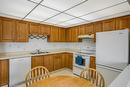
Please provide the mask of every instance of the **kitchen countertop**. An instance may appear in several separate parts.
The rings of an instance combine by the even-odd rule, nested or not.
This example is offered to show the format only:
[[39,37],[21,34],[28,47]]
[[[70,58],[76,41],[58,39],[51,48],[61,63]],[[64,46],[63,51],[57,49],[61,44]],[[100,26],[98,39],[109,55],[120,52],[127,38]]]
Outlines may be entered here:
[[119,76],[107,87],[130,87],[130,86],[127,85],[130,83],[130,64],[122,71],[121,75],[120,73]]
[[73,53],[79,51],[78,49],[72,49],[74,50],[70,49],[63,49],[65,50],[61,49],[57,49],[53,50],[47,50],[44,52],[50,52],[48,53],[35,54],[31,54],[31,52],[16,52],[4,53],[0,53],[0,60],[11,59],[19,58],[24,57],[38,56],[42,55],[46,55],[53,54],[66,52],[69,53]]

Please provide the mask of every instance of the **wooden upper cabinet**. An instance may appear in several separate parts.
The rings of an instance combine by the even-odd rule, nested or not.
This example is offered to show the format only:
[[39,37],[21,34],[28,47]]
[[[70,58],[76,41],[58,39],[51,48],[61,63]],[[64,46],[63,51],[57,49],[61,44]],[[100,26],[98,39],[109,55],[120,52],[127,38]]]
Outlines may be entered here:
[[94,21],[93,26],[95,33],[98,32],[102,32],[103,31],[102,22],[95,22]]
[[66,40],[67,42],[71,42],[72,40],[72,33],[71,35],[72,29],[71,28],[67,28],[66,31]]
[[28,22],[22,21],[17,21],[16,24],[16,37],[15,41],[20,42],[27,42],[29,38],[28,39],[29,31],[29,26]]
[[65,42],[66,40],[66,31],[65,33],[66,29],[62,28],[59,28],[59,42]]
[[0,87],[6,85],[10,84],[9,83],[9,60],[0,60]]
[[67,41],[70,42],[78,42],[79,41],[78,37],[79,33],[79,29],[76,25],[75,27],[70,27],[72,28],[67,29]]
[[59,40],[59,27],[53,26],[51,26],[50,37],[49,35],[48,41],[51,42],[58,42]]
[[79,29],[80,31],[79,26],[74,26],[76,27],[71,27],[67,29],[66,30],[66,41],[69,42],[79,42],[81,40],[78,39],[78,35],[80,35]]
[[94,32],[93,23],[89,23],[91,24],[86,24],[85,27],[85,34],[94,34]]
[[40,30],[40,24],[36,23],[30,23],[30,34],[39,35],[41,33]]
[[128,28],[130,29],[130,15],[126,16],[124,16],[122,17],[116,18],[116,29],[118,30]]
[[2,18],[2,41],[6,42],[10,42],[14,41],[15,37],[16,21],[15,20],[7,18]]
[[42,24],[40,26],[40,34],[43,35],[50,35],[50,30],[51,26]]
[[111,31],[116,29],[116,22],[115,18],[111,19],[105,20],[103,22],[103,31]]
[[86,34],[85,25],[79,25],[79,35],[85,35]]

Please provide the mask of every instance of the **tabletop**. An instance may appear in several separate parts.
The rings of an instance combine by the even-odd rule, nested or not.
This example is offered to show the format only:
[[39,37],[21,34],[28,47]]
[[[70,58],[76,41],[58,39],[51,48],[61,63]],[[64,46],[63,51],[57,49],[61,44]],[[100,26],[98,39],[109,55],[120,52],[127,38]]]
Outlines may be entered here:
[[39,82],[34,83],[28,87],[98,87],[92,84],[88,81],[82,78],[74,76],[53,76],[55,77],[50,77],[46,79],[38,81]]

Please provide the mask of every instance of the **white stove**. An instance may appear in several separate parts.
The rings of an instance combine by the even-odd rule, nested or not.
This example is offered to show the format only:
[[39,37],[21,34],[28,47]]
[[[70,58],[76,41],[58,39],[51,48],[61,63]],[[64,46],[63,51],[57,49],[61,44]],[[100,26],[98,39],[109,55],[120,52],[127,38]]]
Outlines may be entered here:
[[77,75],[80,75],[81,71],[87,68],[88,66],[89,68],[90,62],[90,56],[95,55],[95,49],[85,48],[87,49],[82,49],[79,51],[75,53],[74,52],[73,63],[73,73]]

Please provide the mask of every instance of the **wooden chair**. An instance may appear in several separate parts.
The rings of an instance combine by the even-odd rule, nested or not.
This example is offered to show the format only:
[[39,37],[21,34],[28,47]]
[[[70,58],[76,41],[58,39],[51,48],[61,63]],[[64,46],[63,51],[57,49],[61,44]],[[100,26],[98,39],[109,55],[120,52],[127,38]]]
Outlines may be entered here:
[[31,69],[31,72],[30,70],[26,77],[26,87],[27,87],[32,84],[38,81],[49,77],[49,71],[47,70],[48,69],[42,66],[37,66],[39,67],[33,67],[35,68]]
[[90,68],[87,69],[82,71],[80,75],[80,77],[88,80],[93,84],[98,87],[105,87],[105,82],[103,76],[98,72],[94,69]]

